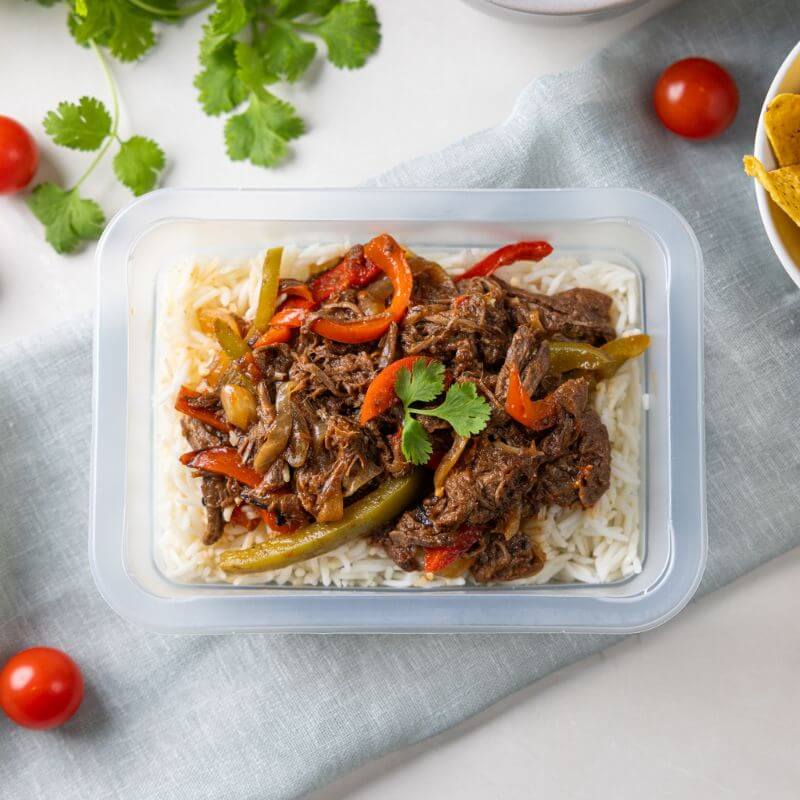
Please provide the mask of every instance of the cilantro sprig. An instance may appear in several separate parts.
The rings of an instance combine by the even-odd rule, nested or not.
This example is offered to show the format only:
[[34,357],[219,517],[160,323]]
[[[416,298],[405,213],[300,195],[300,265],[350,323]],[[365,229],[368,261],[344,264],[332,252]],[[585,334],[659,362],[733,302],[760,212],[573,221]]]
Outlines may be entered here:
[[414,415],[424,415],[438,418],[447,421],[458,435],[465,436],[476,434],[484,429],[489,419],[491,411],[490,406],[482,396],[478,396],[475,384],[471,382],[454,383],[449,388],[442,403],[434,408],[419,408],[411,404],[434,401],[444,390],[444,365],[437,361],[426,362],[422,358],[414,363],[411,372],[406,368],[400,369],[395,384],[395,393],[403,404],[404,414],[401,447],[404,457],[412,463],[418,465],[427,463],[432,453],[432,447],[428,434]]
[[375,9],[368,0],[263,0],[247,3],[242,0],[217,0],[216,7],[206,23],[200,46],[200,70],[195,79],[200,104],[208,115],[215,116],[243,109],[228,118],[225,125],[225,144],[229,156],[233,161],[248,160],[257,166],[274,167],[287,156],[289,143],[303,134],[307,128],[294,107],[267,88],[280,82],[295,83],[306,73],[318,53],[315,38],[325,43],[328,61],[340,68],[354,69],[362,66],[380,43],[380,28]]
[[81,151],[97,151],[96,156],[83,174],[71,188],[63,188],[52,182],[45,182],[36,186],[28,200],[28,206],[45,228],[46,239],[58,253],[72,253],[83,241],[98,238],[105,224],[105,216],[98,202],[80,195],[81,186],[102,160],[113,143],[120,144],[112,163],[113,169],[119,181],[138,196],[153,188],[165,163],[164,153],[155,141],[141,136],[133,136],[123,141],[118,132],[119,108],[116,87],[99,51],[95,46],[108,80],[113,102],[113,116],[99,99],[82,96],[77,103],[61,102],[56,109],[48,112],[43,121],[44,130],[57,145]]

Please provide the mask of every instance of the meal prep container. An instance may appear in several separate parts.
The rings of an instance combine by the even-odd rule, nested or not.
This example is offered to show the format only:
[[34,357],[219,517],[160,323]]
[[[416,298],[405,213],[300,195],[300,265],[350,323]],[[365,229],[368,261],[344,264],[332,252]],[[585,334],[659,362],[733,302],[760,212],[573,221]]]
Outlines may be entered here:
[[[700,581],[706,558],[702,368],[702,268],[700,248],[689,226],[673,208],[651,195],[627,189],[503,190],[160,190],[135,201],[111,221],[97,248],[98,298],[94,346],[93,445],[89,552],[92,572],[102,596],[121,616],[157,631],[195,633],[243,631],[358,632],[562,631],[621,633],[638,632],[665,622],[688,602]],[[340,588],[178,584],[161,573],[155,560],[153,425],[155,303],[157,275],[187,256],[231,256],[257,252],[270,244],[363,241],[385,230],[413,248],[492,248],[514,240],[546,238],[558,254],[615,261],[637,270],[641,280],[644,328],[653,339],[644,363],[643,383],[650,408],[643,415],[640,504],[642,573],[612,584],[412,588]]]

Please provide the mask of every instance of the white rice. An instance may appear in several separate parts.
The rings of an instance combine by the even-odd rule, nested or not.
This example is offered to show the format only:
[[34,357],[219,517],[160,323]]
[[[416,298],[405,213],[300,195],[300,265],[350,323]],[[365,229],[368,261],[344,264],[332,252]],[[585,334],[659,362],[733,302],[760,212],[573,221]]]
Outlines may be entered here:
[[[201,544],[206,521],[198,481],[177,459],[187,448],[173,404],[180,385],[195,386],[208,371],[217,349],[216,341],[200,329],[196,313],[200,308],[224,306],[241,315],[250,316],[255,312],[263,252],[250,258],[193,260],[179,264],[162,275],[158,295],[155,410],[157,561],[167,576],[180,582],[322,586],[430,587],[465,584],[465,578],[448,579],[401,571],[382,550],[361,539],[331,553],[281,570],[256,575],[228,576],[218,566],[219,553],[234,547],[245,549],[267,538],[263,524],[251,533],[229,525],[223,537],[212,547]],[[520,585],[554,582],[602,583],[617,581],[641,571],[639,507],[641,413],[647,399],[641,395],[641,361],[628,362],[612,379],[599,383],[594,404],[609,432],[612,447],[610,488],[593,508],[585,510],[550,507],[522,524],[548,556],[543,570],[533,577],[513,582]],[[576,286],[596,289],[612,296],[614,321],[618,335],[639,331],[641,305],[637,275],[630,269],[613,263],[551,257],[538,264],[520,262],[497,273],[513,284],[550,295]],[[304,280],[319,266],[344,253],[350,244],[317,245],[303,249],[285,245],[281,275]],[[424,253],[456,274],[482,257],[485,251],[472,250],[456,253]]]

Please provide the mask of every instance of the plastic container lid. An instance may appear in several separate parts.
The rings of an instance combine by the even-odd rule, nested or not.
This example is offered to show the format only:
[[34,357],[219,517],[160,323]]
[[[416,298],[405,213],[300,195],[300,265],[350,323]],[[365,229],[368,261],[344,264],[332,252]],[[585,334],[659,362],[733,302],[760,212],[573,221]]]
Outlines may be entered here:
[[[698,244],[687,222],[670,206],[652,195],[628,189],[500,190],[443,191],[354,189],[344,190],[160,190],[135,201],[112,220],[97,249],[98,297],[94,345],[93,444],[89,550],[92,572],[101,594],[121,616],[158,631],[188,633],[240,631],[396,632],[520,631],[639,632],[663,623],[685,606],[700,582],[706,559],[702,369],[702,262]],[[641,478],[642,572],[623,581],[596,585],[476,586],[419,589],[286,587],[178,584],[161,573],[156,562],[153,490],[153,410],[155,299],[157,276],[183,257],[200,254],[224,256],[259,251],[268,243],[363,241],[383,229],[413,247],[493,247],[516,239],[547,238],[559,253],[624,262],[638,271],[642,286],[644,327],[653,339],[646,358],[645,383],[650,409],[643,415],[644,437]]]

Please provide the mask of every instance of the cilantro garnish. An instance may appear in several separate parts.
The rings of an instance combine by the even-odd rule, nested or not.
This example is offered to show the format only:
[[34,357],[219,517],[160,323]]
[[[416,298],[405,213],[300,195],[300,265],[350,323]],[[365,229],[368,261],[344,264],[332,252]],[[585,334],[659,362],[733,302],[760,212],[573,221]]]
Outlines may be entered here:
[[401,446],[404,457],[413,464],[426,464],[432,452],[432,446],[427,433],[414,415],[426,415],[446,420],[458,435],[465,436],[476,434],[484,429],[489,419],[491,410],[484,397],[478,396],[475,384],[471,382],[456,383],[450,386],[442,403],[434,408],[423,408],[413,407],[412,403],[433,401],[444,391],[444,364],[435,360],[427,364],[423,358],[414,363],[411,372],[406,368],[401,369],[396,379],[395,390],[404,407],[404,416]]
[[225,144],[231,160],[248,160],[255,165],[272,167],[287,156],[289,142],[304,133],[305,125],[293,106],[265,88],[281,81],[295,82],[306,73],[317,53],[317,44],[306,37],[316,37],[324,42],[328,60],[338,68],[361,68],[380,43],[380,28],[374,7],[366,0],[262,0],[245,4],[242,0],[217,0],[216,8],[207,21],[200,45],[200,71],[194,80],[202,107],[210,116],[234,111],[245,103],[246,107],[228,119],[225,125]]
[[93,239],[99,237],[105,223],[105,216],[99,205],[93,200],[82,198],[76,188],[65,190],[50,181],[36,186],[28,200],[28,204],[34,214],[45,226],[46,239],[58,253],[72,252],[84,240]]
[[[113,102],[113,116],[99,99],[83,96],[77,103],[61,102],[55,111],[48,112],[43,121],[44,129],[57,145],[83,151],[98,151],[96,156],[73,187],[66,189],[51,182],[42,183],[35,187],[28,201],[28,206],[45,228],[45,237],[58,253],[72,253],[83,241],[98,238],[105,224],[105,216],[99,205],[93,200],[81,196],[79,190],[84,181],[94,170],[114,142],[119,143],[119,150],[113,160],[113,168],[117,178],[137,196],[153,189],[165,162],[164,153],[153,140],[140,136],[133,136],[124,141],[118,134],[119,110],[115,83],[106,69]],[[99,56],[105,70],[105,65],[96,46],[92,43]]]
[[[97,224],[99,205],[80,196],[79,189],[114,140],[121,146],[112,164],[117,178],[137,196],[153,188],[165,162],[164,153],[154,141],[137,135],[123,141],[117,131],[116,91],[101,55],[102,48],[123,62],[137,61],[156,44],[155,23],[173,23],[210,9],[199,45],[200,70],[194,80],[202,110],[209,116],[231,114],[224,126],[224,142],[230,159],[267,167],[275,166],[287,156],[290,142],[305,133],[305,125],[293,105],[266,88],[280,82],[295,83],[307,72],[321,48],[333,66],[345,69],[361,68],[380,44],[380,26],[374,6],[367,0],[67,0],[69,31],[79,45],[94,48],[112,85],[114,115],[96,98],[84,97],[77,103],[62,103],[45,117],[44,129],[57,145],[79,150],[100,152],[76,185],[68,189],[53,185],[31,197],[28,205],[46,227],[46,237],[59,252],[72,252],[82,240],[98,237],[104,223]],[[40,5],[51,6],[60,0],[36,0]]]

